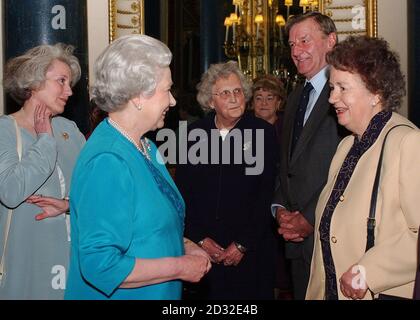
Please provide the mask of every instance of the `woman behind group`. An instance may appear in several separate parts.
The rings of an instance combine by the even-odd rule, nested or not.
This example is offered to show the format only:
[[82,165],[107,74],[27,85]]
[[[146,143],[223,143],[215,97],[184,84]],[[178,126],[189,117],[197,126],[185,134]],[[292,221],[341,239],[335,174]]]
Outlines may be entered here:
[[[372,299],[371,291],[376,297],[383,298],[387,296],[407,298],[412,298],[416,267],[416,248],[420,216],[418,209],[418,193],[420,186],[420,133],[413,123],[394,112],[399,106],[405,91],[404,79],[397,58],[384,40],[365,37],[349,37],[328,54],[327,61],[332,66],[330,76],[331,93],[329,102],[333,104],[340,124],[353,133],[342,141],[337,150],[330,167],[328,181],[319,199],[316,212],[315,241],[307,299]],[[376,168],[384,139],[388,132],[383,158],[377,201],[374,246],[365,252],[367,245],[367,223]],[[394,126],[407,125],[398,127],[389,132]]]
[[[189,139],[187,164],[177,166],[176,181],[186,202],[186,236],[199,243],[216,263],[209,274],[198,284],[198,297],[202,299],[272,299],[274,290],[274,233],[271,227],[270,203],[275,175],[275,145],[274,130],[270,124],[249,114],[244,114],[246,102],[251,98],[251,87],[235,62],[231,61],[226,63],[213,64],[202,76],[198,89],[197,99],[202,107],[215,110],[204,118],[193,123],[188,128],[189,136],[199,136],[200,140],[196,144]],[[255,156],[255,162],[249,160]]]
[[4,88],[17,103],[22,106],[20,110],[13,114],[0,117],[0,224],[1,244],[0,299],[62,299],[64,294],[66,273],[69,258],[70,236],[68,228],[68,215],[62,214],[68,210],[67,196],[69,191],[71,174],[78,154],[84,143],[84,138],[74,122],[58,116],[64,111],[67,100],[72,94],[72,88],[78,80],[81,72],[77,58],[72,54],[73,47],[62,44],[42,45],[31,49],[22,55],[11,59],[6,63],[4,74]]
[[71,219],[72,244],[69,276],[65,299],[181,299],[181,280],[197,281],[212,267],[207,254],[193,242],[183,238],[184,216],[184,202],[166,169],[155,145],[143,137],[145,133],[163,126],[166,112],[177,103],[171,93],[172,80],[169,66],[172,56],[168,48],[158,40],[144,35],[131,35],[118,38],[104,50],[95,63],[95,82],[92,88],[92,97],[97,106],[110,115],[95,128],[81,153],[74,172],[71,196]]
[[251,106],[256,117],[263,119],[273,125],[276,133],[276,140],[280,146],[281,135],[283,124],[283,107],[287,97],[283,84],[279,79],[272,75],[265,75],[255,79],[252,88],[252,102]]

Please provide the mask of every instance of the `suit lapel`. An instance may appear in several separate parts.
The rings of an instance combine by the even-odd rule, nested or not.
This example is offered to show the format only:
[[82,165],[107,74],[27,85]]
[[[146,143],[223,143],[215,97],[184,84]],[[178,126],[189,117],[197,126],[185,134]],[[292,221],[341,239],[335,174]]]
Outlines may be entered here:
[[[329,83],[327,82],[324,87],[305,125],[303,129],[300,137],[295,147],[293,155],[291,155],[290,162],[291,166],[302,153],[313,135],[326,115],[331,111],[330,109],[331,107],[328,101],[329,96],[330,92]],[[291,143],[289,143],[289,155],[290,153],[290,147]],[[293,118],[294,121],[294,115]]]

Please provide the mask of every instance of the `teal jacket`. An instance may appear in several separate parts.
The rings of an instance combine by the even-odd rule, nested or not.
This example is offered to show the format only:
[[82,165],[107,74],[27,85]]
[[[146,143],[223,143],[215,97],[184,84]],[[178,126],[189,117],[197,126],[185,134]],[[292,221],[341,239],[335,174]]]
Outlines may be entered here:
[[184,202],[164,165],[157,161],[158,151],[155,145],[151,142],[151,163],[139,151],[105,119],[94,131],[80,155],[74,172],[71,196],[71,224],[72,240],[70,269],[65,299],[181,299],[181,281],[176,280],[134,289],[123,289],[118,287],[133,270],[136,258],[153,258],[183,256]]

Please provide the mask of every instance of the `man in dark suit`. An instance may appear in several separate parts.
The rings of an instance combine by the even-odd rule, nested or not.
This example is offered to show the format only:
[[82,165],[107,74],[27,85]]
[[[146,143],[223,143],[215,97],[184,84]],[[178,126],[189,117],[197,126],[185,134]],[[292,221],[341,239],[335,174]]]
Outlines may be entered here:
[[277,185],[272,204],[272,209],[279,226],[278,232],[286,239],[286,257],[291,260],[291,267],[294,293],[295,299],[304,299],[309,277],[313,245],[313,229],[317,200],[327,180],[329,166],[338,144],[344,135],[340,133],[335,113],[328,101],[330,90],[328,80],[328,66],[326,62],[326,55],[335,45],[337,40],[335,23],[328,17],[318,12],[308,12],[308,13],[290,18],[285,30],[289,33],[289,44],[291,48],[291,55],[299,73],[306,77],[305,85],[299,86],[289,95],[285,111],[281,157],[281,162]]

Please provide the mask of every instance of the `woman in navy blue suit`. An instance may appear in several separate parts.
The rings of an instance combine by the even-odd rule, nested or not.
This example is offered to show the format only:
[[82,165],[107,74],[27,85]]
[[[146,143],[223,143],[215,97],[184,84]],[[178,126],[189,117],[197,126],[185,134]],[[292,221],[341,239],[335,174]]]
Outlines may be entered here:
[[[199,133],[200,138],[198,142],[188,141],[188,163],[177,167],[176,181],[186,203],[186,216],[185,235],[192,240],[198,242],[215,263],[208,275],[204,277],[198,288],[200,299],[272,299],[274,295],[274,236],[270,206],[275,174],[276,145],[273,127],[268,123],[252,115],[244,113],[246,104],[252,94],[250,85],[239,68],[236,62],[231,61],[226,63],[213,64],[202,77],[198,89],[197,99],[204,108],[213,110],[205,118],[195,122],[188,127],[189,137]],[[198,146],[202,146],[196,160],[193,158]]]

